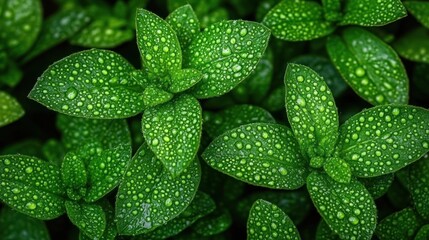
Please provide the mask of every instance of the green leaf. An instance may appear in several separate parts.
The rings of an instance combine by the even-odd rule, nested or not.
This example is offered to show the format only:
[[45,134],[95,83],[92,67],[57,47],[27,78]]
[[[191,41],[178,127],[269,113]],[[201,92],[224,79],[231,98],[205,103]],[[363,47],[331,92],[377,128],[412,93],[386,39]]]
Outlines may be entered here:
[[232,217],[228,209],[224,208],[216,208],[212,213],[198,220],[192,227],[195,231],[197,233],[201,236],[212,237],[220,233],[224,232],[231,227],[232,223]]
[[0,112],[0,127],[7,125],[15,121],[23,116],[25,112],[24,111],[21,106],[15,98],[7,93],[8,92],[0,91],[0,107],[1,105]]
[[400,56],[408,60],[418,62],[429,63],[429,42],[425,40],[429,39],[429,30],[422,28],[417,28],[409,32],[404,35],[396,41],[394,42],[393,46]]
[[262,108],[256,106],[250,105],[235,105],[231,107],[216,113],[206,112],[204,125],[204,129],[212,139],[225,132],[233,129],[245,124],[254,123],[275,123],[275,119],[269,112]]
[[178,234],[187,228],[200,218],[208,214],[214,210],[216,206],[214,201],[210,197],[209,195],[202,192],[198,191],[189,206],[179,215],[175,218],[170,221],[166,224],[157,228],[153,231],[146,234],[141,235],[135,240],[140,239],[166,239],[170,237],[174,236]]
[[[117,235],[117,231],[114,216],[115,218],[115,213],[113,208],[109,202],[105,200],[104,200],[100,202],[100,204],[103,209],[106,219],[106,227],[103,233],[103,235],[97,240],[115,240]],[[94,238],[92,238],[85,234],[85,232],[81,231],[79,233],[79,240],[94,240]]]
[[68,39],[74,35],[80,30],[88,23],[89,23],[90,19],[87,13],[81,9],[73,9],[69,10],[61,11],[51,16],[43,23],[41,31],[36,41],[29,52],[25,55],[24,62],[29,60],[48,49]]
[[351,179],[351,170],[348,164],[343,159],[336,157],[329,157],[325,162],[323,166],[323,167],[325,171],[331,178],[340,183],[349,183]]
[[24,54],[32,46],[38,35],[41,27],[42,19],[42,10],[40,0],[19,0],[9,1],[2,1],[3,6],[2,12],[0,12],[0,35],[0,42],[5,45],[6,51],[11,58],[16,58]]
[[203,159],[213,168],[237,179],[254,185],[278,189],[295,189],[304,185],[306,173],[306,162],[300,153],[298,145],[290,129],[279,124],[261,123],[253,123],[238,127],[219,136],[207,147],[202,155]]
[[402,4],[404,4],[406,8],[424,27],[429,28],[429,18],[428,20],[429,12],[429,3],[424,1],[406,1]]
[[56,218],[64,213],[64,200],[62,196],[65,194],[64,188],[61,179],[59,168],[54,165],[34,157],[22,155],[5,155],[0,157],[0,199],[16,210],[32,217],[44,220]]
[[395,52],[392,48],[377,37],[369,32],[360,28],[352,27],[343,31],[342,37],[338,36],[334,36],[328,39],[327,45],[327,49],[331,59],[338,70],[345,80],[360,97],[374,105],[393,103],[399,103],[406,104],[408,101],[408,78],[406,74],[404,66]]
[[106,50],[92,49],[73,54],[51,65],[38,79],[36,84],[29,94],[29,98],[35,100],[53,110],[69,115],[81,117],[105,119],[114,118],[126,118],[140,113],[144,108],[142,98],[142,90],[131,78],[129,74],[134,68],[123,58],[114,52]]
[[415,240],[427,240],[429,236],[429,224],[427,224],[420,228],[420,229],[417,233],[414,239]]
[[375,204],[370,194],[361,183],[354,179],[351,179],[350,183],[346,184],[336,182],[325,174],[317,172],[312,172],[307,179],[307,188],[314,204],[320,214],[333,231],[339,235],[343,239],[370,239],[375,229],[377,216]]
[[321,77],[311,69],[305,66],[291,63],[287,67],[284,79],[286,92],[285,96],[286,108],[289,121],[295,136],[298,141],[303,152],[307,154],[310,158],[318,156],[330,156],[334,149],[338,135],[338,114],[334,99],[331,92]]
[[44,222],[17,212],[7,207],[3,207],[0,212],[0,235],[2,240],[50,240],[49,232]]
[[59,166],[61,166],[64,157],[66,152],[64,145],[62,143],[55,139],[49,139],[42,145],[41,150],[45,159],[49,162],[50,162]]
[[240,20],[230,20],[216,23],[210,26],[196,36],[188,48],[184,49],[184,63],[185,67],[193,68],[198,70],[203,74],[203,78],[193,89],[193,94],[198,98],[208,98],[222,95],[232,89],[252,73],[263,54],[267,45],[270,33],[268,29],[259,23]]
[[263,20],[263,24],[272,30],[272,34],[277,38],[288,41],[306,41],[322,37],[330,34],[335,30],[335,26],[324,19],[324,13],[321,5],[317,2],[300,0],[283,0],[269,11]]
[[247,224],[247,239],[251,240],[256,239],[275,239],[279,238],[286,239],[301,239],[298,231],[292,221],[280,208],[273,204],[265,200],[259,199],[253,205],[251,209],[249,214],[249,218]]
[[328,21],[332,22],[341,21],[342,17],[341,8],[341,1],[339,0],[322,0],[323,9],[324,13],[324,18]]
[[284,86],[283,86],[276,88],[270,92],[270,93],[266,98],[266,100],[264,100],[263,105],[264,108],[271,112],[275,112],[277,111],[284,110],[285,102],[285,90]]
[[339,236],[333,231],[332,231],[327,223],[322,219],[321,219],[317,227],[315,239],[318,240],[340,240]]
[[4,69],[0,70],[0,86],[4,84],[12,88],[16,86],[22,80],[23,74],[22,70],[19,67],[12,59],[6,59],[7,62]]
[[166,19],[167,22],[172,28],[176,33],[178,39],[182,48],[186,48],[200,31],[200,26],[199,21],[191,5],[188,4],[178,8],[168,15]]
[[67,214],[71,222],[87,235],[93,239],[101,237],[106,227],[106,216],[101,206],[97,204],[79,203],[72,201],[66,201],[65,205],[67,212]]
[[151,151],[147,145],[143,144],[134,157],[119,187],[116,202],[116,216],[118,232],[122,235],[134,235],[146,233],[166,223],[177,216],[185,210],[191,202],[194,197],[197,190],[201,175],[199,163],[196,158],[179,176],[173,178]]
[[418,161],[410,167],[409,178],[410,193],[417,211],[423,218],[429,220],[429,186],[429,158],[427,156]]
[[347,120],[340,128],[340,135],[338,143],[339,156],[349,164],[352,170],[353,175],[360,177],[373,177],[382,175],[396,171],[415,161],[425,154],[429,148],[429,126],[427,123],[429,120],[429,111],[418,107],[402,105],[386,105],[371,108],[363,111]]
[[374,199],[377,199],[384,195],[389,189],[389,188],[392,184],[394,178],[394,174],[392,172],[391,174],[387,174],[376,177],[368,178],[362,178],[358,180],[365,186],[365,187]]
[[346,0],[344,4],[343,9],[344,14],[340,25],[349,25],[372,26],[382,26],[391,23],[408,15],[405,8],[400,0],[375,1],[373,0]]
[[78,154],[76,154],[73,152],[68,152],[64,158],[61,168],[61,174],[63,182],[67,192],[68,197],[73,200],[77,201],[86,195],[86,186],[88,178],[86,169],[84,163]]
[[170,73],[171,80],[171,84],[169,87],[169,91],[173,93],[176,93],[184,91],[190,88],[196,84],[202,79],[203,75],[198,70],[190,68],[191,69],[181,69]]
[[143,99],[144,105],[148,108],[150,108],[163,103],[167,102],[173,98],[173,94],[170,93],[154,86],[149,86],[147,87],[146,87],[143,93]]
[[134,32],[129,26],[128,22],[124,19],[119,18],[112,16],[95,16],[96,20],[92,22],[75,35],[70,41],[71,44],[89,48],[113,48],[133,39],[134,37]]
[[136,19],[137,41],[144,67],[151,73],[161,78],[165,75],[174,70],[181,69],[182,63],[182,51],[176,34],[169,24],[157,15],[144,9],[138,9]]
[[216,9],[201,16],[199,16],[200,22],[200,24],[202,28],[206,28],[216,23],[230,19],[229,18],[229,11],[224,8],[217,6],[217,9]]
[[419,223],[418,218],[412,208],[406,208],[398,212],[393,213],[382,220],[378,225],[375,233],[378,238],[383,239],[390,239],[394,240],[411,239],[418,230],[421,224]]
[[325,57],[317,55],[302,55],[292,60],[293,63],[304,65],[310,68],[320,75],[326,83],[335,99],[338,97],[343,93],[344,93],[347,88],[347,84],[346,83],[341,76],[329,59]]
[[200,142],[202,127],[202,111],[198,101],[194,97],[187,95],[182,95],[169,102],[146,110],[143,116],[142,125],[144,137],[149,146],[154,153],[161,161],[172,176],[177,176],[183,172],[194,159],[198,150]]

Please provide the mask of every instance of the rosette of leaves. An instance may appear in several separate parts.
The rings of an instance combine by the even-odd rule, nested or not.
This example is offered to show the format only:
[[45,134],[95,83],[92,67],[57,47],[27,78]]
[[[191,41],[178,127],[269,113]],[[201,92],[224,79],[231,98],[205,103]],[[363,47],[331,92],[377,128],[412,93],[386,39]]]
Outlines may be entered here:
[[229,91],[250,75],[262,56],[267,44],[270,32],[267,28],[258,23],[240,20],[223,21],[213,24],[201,32],[198,19],[190,6],[186,5],[175,10],[164,20],[151,12],[138,8],[136,18],[137,42],[142,60],[143,70],[137,70],[117,53],[106,50],[94,49],[75,53],[53,64],[39,78],[29,97],[53,110],[69,115],[88,118],[105,119],[127,118],[143,112],[142,129],[146,143],[172,176],[178,176],[188,167],[195,157],[199,146],[202,127],[202,118],[201,107],[197,99],[203,99],[219,96]]
[[221,134],[206,148],[202,155],[203,159],[212,167],[239,180],[255,185],[269,188],[291,190],[306,186],[315,207],[329,226],[342,239],[370,239],[376,227],[376,207],[370,193],[358,178],[372,178],[392,173],[417,160],[429,151],[429,128],[426,123],[429,119],[429,111],[419,107],[398,104],[382,105],[367,109],[355,115],[339,126],[338,113],[333,96],[327,85],[319,75],[308,67],[296,64],[288,64],[285,76],[285,98],[287,115],[291,128],[279,124],[269,123],[253,123],[241,126]]
[[271,29],[273,35],[277,38],[288,41],[306,41],[330,35],[339,26],[349,25],[370,26],[382,26],[397,20],[406,16],[407,12],[404,6],[400,0],[373,1],[371,0],[322,0],[322,4],[315,1],[297,0],[283,0],[273,7],[265,16],[263,23]]

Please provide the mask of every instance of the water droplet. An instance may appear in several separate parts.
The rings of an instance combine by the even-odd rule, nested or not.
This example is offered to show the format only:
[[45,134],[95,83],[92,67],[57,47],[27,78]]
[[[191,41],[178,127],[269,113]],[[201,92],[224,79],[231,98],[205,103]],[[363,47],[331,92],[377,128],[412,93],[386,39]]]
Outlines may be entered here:
[[76,89],[72,87],[71,87],[67,89],[66,94],[67,98],[71,100],[75,99],[77,95],[77,93],[78,93]]
[[247,30],[248,29],[244,28],[240,30],[240,34],[241,36],[245,36],[247,34]]
[[156,138],[152,140],[152,145],[157,146],[159,144],[159,140]]
[[298,76],[297,79],[298,82],[303,82],[304,80],[303,76]]
[[356,217],[352,216],[348,218],[349,222],[353,224],[353,225],[357,225],[359,223],[359,219]]
[[364,69],[359,67],[359,68],[356,69],[355,74],[359,77],[361,77],[365,75],[365,70]]
[[382,95],[377,95],[376,98],[376,100],[378,103],[382,103],[384,100],[384,96]]
[[339,211],[337,213],[337,218],[342,219],[346,216],[345,215],[343,212]]
[[32,202],[28,202],[25,207],[30,210],[34,210],[37,206],[36,204]]
[[147,53],[145,57],[147,60],[151,60],[152,59],[152,55],[148,54]]
[[172,206],[173,202],[171,198],[169,198],[165,200],[165,206],[169,207]]
[[241,70],[241,66],[239,65],[234,65],[232,69],[234,72],[237,72]]
[[5,165],[10,165],[10,163],[11,163],[9,159],[5,159],[4,162]]
[[227,56],[231,54],[231,49],[228,47],[222,49],[222,54],[223,56]]
[[33,168],[31,167],[27,167],[25,170],[26,173],[32,173],[33,172]]

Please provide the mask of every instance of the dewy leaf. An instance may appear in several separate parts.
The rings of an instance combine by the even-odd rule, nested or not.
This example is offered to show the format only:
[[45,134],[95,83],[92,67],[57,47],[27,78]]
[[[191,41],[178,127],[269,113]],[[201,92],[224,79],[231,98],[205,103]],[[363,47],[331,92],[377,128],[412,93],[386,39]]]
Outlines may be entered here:
[[412,239],[412,238],[419,228],[421,224],[419,222],[418,218],[413,209],[409,208],[406,208],[398,212],[393,213],[382,220],[377,226],[376,232],[376,236],[380,239]]
[[420,228],[420,229],[417,233],[414,239],[415,240],[427,240],[429,236],[429,224],[427,224]]
[[325,171],[331,178],[340,183],[349,183],[351,178],[351,170],[349,166],[343,159],[336,157],[331,157],[327,159],[326,160],[323,166],[323,167]]
[[106,217],[104,212],[101,206],[97,204],[79,203],[72,201],[66,201],[65,205],[67,212],[67,214],[71,222],[87,235],[93,239],[97,239],[97,238],[101,237],[106,227]]
[[174,176],[178,175],[187,168],[194,159],[199,147],[202,129],[202,111],[198,101],[194,97],[187,95],[182,95],[169,102],[146,110],[143,116],[142,123],[142,128],[145,139],[151,149],[154,153],[161,161],[169,172]]
[[429,220],[429,200],[428,202],[429,196],[429,160],[428,155],[414,164],[410,167],[409,178],[410,193],[413,199],[415,207],[418,213],[425,219]]
[[193,39],[200,31],[200,26],[198,18],[193,10],[191,5],[188,4],[178,8],[168,15],[166,19],[167,22],[172,28],[176,33],[178,39],[182,48],[186,48],[190,44]]
[[324,19],[324,13],[321,5],[317,2],[301,0],[283,0],[269,11],[263,20],[263,24],[272,30],[272,34],[277,38],[288,41],[306,41],[322,37],[330,34],[335,30],[335,26]]
[[[115,240],[117,235],[117,231],[114,217],[115,213],[113,208],[110,203],[106,200],[103,200],[99,203],[102,208],[104,212],[106,220],[106,227],[104,231],[102,236],[97,239],[102,240]],[[79,240],[94,240],[94,238],[92,238],[85,234],[85,232],[81,231],[79,233]]]
[[429,29],[429,18],[428,20],[429,12],[429,2],[421,1],[406,1],[403,3],[409,12],[425,27]]
[[231,214],[228,209],[223,207],[224,208],[217,208],[211,213],[203,218],[199,219],[192,227],[196,233],[197,233],[201,236],[209,237],[210,236],[214,236],[220,233],[224,232],[231,227],[232,223],[232,218]]
[[365,0],[346,0],[343,4],[343,18],[340,24],[343,25],[348,25],[373,26],[381,26],[395,21],[408,15],[405,8],[400,0],[387,0],[383,1]]
[[202,73],[195,69],[189,68],[191,69],[181,69],[170,73],[171,80],[171,84],[169,87],[169,91],[173,92],[171,93],[176,93],[184,91],[190,88],[196,84],[201,80],[203,76]]
[[176,34],[169,24],[157,15],[144,9],[137,9],[136,23],[137,37],[137,41],[144,67],[155,76],[162,77],[171,71],[181,69],[182,63],[182,51]]
[[122,235],[134,235],[146,233],[166,223],[177,216],[186,209],[191,202],[195,195],[200,181],[201,172],[198,160],[196,159],[178,176],[173,178],[151,151],[147,145],[143,144],[137,152],[132,161],[119,188],[116,201],[116,216],[118,232]]
[[173,94],[170,93],[154,86],[147,86],[143,92],[143,99],[144,105],[148,108],[150,108],[163,103],[167,102],[173,98]]
[[255,185],[278,189],[295,189],[304,185],[306,174],[306,163],[299,150],[299,146],[294,137],[292,131],[288,128],[278,124],[264,123],[251,123],[253,124],[244,125],[229,131],[219,136],[207,147],[202,155],[203,159],[213,168],[237,179]]
[[39,36],[29,52],[25,56],[24,61],[28,61],[35,56],[56,45],[66,40],[71,37],[75,34],[84,26],[90,21],[90,19],[86,12],[81,9],[72,9],[70,10],[62,11],[55,14],[51,16],[43,23],[41,31]]
[[425,154],[429,148],[429,111],[418,107],[402,105],[387,105],[374,107],[357,114],[346,121],[340,128],[340,135],[338,143],[339,157],[347,161],[351,168],[353,175],[360,177],[373,177],[382,175],[396,171],[415,161]]
[[392,48],[377,37],[369,32],[360,28],[354,27],[343,30],[342,37],[334,36],[328,39],[327,45],[327,49],[331,59],[338,70],[343,77],[356,93],[371,104],[376,105],[391,103],[397,103],[406,104],[408,101],[408,78],[406,74],[404,66],[395,52]]
[[293,240],[301,239],[298,231],[291,219],[277,206],[265,200],[259,199],[253,205],[251,209],[249,214],[249,218],[247,224],[247,239],[251,240],[262,239],[275,239],[279,238],[286,239],[295,239]]
[[296,138],[300,144],[302,151],[307,154],[310,158],[318,156],[328,156],[333,152],[338,135],[338,129],[339,123],[337,109],[334,99],[331,92],[322,78],[315,72],[311,69],[305,66],[296,64],[289,64],[286,70],[284,79],[286,92],[285,97],[286,106],[289,122]]
[[375,204],[370,194],[361,183],[354,179],[351,179],[350,183],[346,184],[336,182],[325,174],[317,172],[312,172],[307,179],[307,188],[314,204],[318,211],[333,231],[337,233],[342,239],[370,239],[375,229],[377,214]]
[[256,106],[250,105],[235,105],[231,107],[216,113],[205,112],[205,116],[204,129],[212,139],[225,132],[233,129],[245,124],[254,123],[275,123],[275,119],[269,112],[262,108]]
[[21,106],[15,98],[7,93],[8,92],[0,91],[0,127],[4,126],[11,123],[15,121],[24,115],[24,111]]
[[65,192],[61,179],[59,167],[34,157],[19,155],[5,155],[0,157],[0,199],[13,208],[28,215],[39,219],[46,220],[55,218],[63,214],[65,210],[63,196]]
[[9,1],[2,1],[2,12],[0,12],[0,42],[5,45],[6,50],[9,56],[13,58],[16,58],[22,55],[32,46],[38,35],[41,27],[42,17],[42,9],[40,0],[19,0]]
[[66,188],[67,194],[70,199],[77,201],[84,197],[86,193],[86,186],[88,178],[86,169],[83,161],[78,155],[73,152],[68,152],[64,158],[61,168],[61,174],[64,185]]
[[391,174],[387,174],[376,177],[366,178],[362,178],[358,180],[365,186],[365,187],[374,199],[377,199],[384,195],[389,189],[389,188],[392,184],[394,178],[394,174],[392,172]]
[[29,98],[39,102],[51,109],[69,115],[90,118],[106,119],[130,117],[139,113],[144,109],[142,97],[142,89],[135,83],[131,81],[130,72],[135,69],[123,58],[114,52],[106,50],[92,49],[73,54],[51,65],[38,79],[36,84],[29,94]]
[[398,40],[393,43],[393,46],[400,56],[411,61],[420,62],[429,64],[429,41],[426,40],[429,38],[429,30],[424,28],[417,28],[402,36]]
[[324,16],[326,20],[332,22],[339,21],[342,19],[341,6],[341,0],[322,0],[323,9],[324,13]]
[[184,49],[184,63],[185,67],[197,69],[203,74],[203,78],[193,89],[193,94],[198,98],[208,98],[222,95],[232,89],[252,73],[263,54],[267,45],[270,34],[269,29],[258,23],[240,20],[231,20],[216,23],[210,26],[196,36],[188,48]]
[[30,217],[13,210],[8,207],[2,207],[0,214],[0,235],[2,240],[50,240],[49,233],[44,222],[40,220]]
[[190,226],[197,220],[211,212],[216,208],[215,202],[211,199],[209,195],[202,192],[198,191],[190,204],[180,215],[175,218],[171,220],[166,224],[157,228],[153,231],[146,234],[140,235],[136,240],[143,239],[166,239],[175,235],[181,232],[185,229]]

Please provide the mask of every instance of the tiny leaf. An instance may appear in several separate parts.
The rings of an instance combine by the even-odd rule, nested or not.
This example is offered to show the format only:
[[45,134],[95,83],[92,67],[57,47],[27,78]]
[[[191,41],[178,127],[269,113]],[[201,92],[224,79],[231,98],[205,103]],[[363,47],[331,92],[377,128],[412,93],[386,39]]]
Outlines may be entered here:
[[188,48],[184,49],[184,65],[189,68],[193,68],[198,70],[203,74],[203,78],[193,89],[193,94],[198,98],[208,98],[222,95],[232,89],[247,77],[256,67],[267,45],[270,33],[268,29],[259,23],[239,20],[232,20],[230,21],[223,21],[210,26],[196,36]]
[[325,162],[323,166],[323,167],[325,171],[331,178],[340,183],[349,183],[351,179],[351,170],[349,166],[343,159],[336,157],[329,157]]
[[247,239],[251,240],[256,239],[274,239],[278,238],[287,239],[301,239],[298,231],[292,221],[280,208],[273,204],[265,200],[259,199],[253,205],[251,209],[249,214],[249,218],[247,224]]
[[175,32],[182,48],[186,48],[190,44],[193,39],[200,31],[200,26],[198,18],[193,10],[191,5],[188,4],[178,8],[171,13],[167,16],[166,20]]
[[343,77],[356,93],[373,105],[392,103],[397,103],[406,104],[408,101],[408,78],[403,65],[396,53],[392,48],[377,37],[369,32],[360,28],[352,27],[343,31],[342,37],[334,36],[328,39],[327,45],[327,49],[331,59],[338,70]]
[[172,94],[154,86],[150,86],[146,87],[143,93],[143,99],[144,105],[148,108],[164,103],[172,99],[173,98],[173,94]]
[[334,31],[335,29],[334,25],[324,19],[324,13],[321,5],[317,2],[300,0],[283,0],[269,11],[263,20],[263,24],[272,30],[272,34],[277,38],[288,41],[306,41],[322,37],[328,35]]
[[427,123],[429,120],[429,111],[418,107],[402,105],[387,105],[374,107],[357,114],[346,121],[340,128],[340,135],[338,143],[339,156],[346,161],[350,166],[354,175],[360,177],[373,177],[382,175],[396,171],[415,161],[425,154],[429,148],[429,126]]
[[343,239],[370,239],[375,229],[377,214],[375,204],[370,194],[361,183],[352,178],[349,184],[338,183],[323,173],[313,172],[307,177],[307,188],[314,204],[320,214],[333,231],[339,235]]
[[[64,185],[66,188],[68,197],[74,200],[80,200],[86,193],[85,189],[87,182],[87,174],[86,169],[84,163],[80,157],[72,152],[69,152],[64,158],[61,168],[61,174]],[[83,195],[81,193],[83,189]]]
[[376,232],[376,236],[382,239],[390,239],[394,240],[407,239],[412,239],[412,237],[418,230],[421,224],[419,222],[418,217],[415,213],[412,208],[406,208],[398,212],[393,213],[382,220],[380,222],[377,226]]
[[44,220],[56,218],[64,213],[64,200],[62,196],[65,194],[60,174],[59,167],[34,157],[19,155],[5,155],[0,157],[0,199],[13,208],[18,211],[33,217]]
[[429,220],[429,186],[429,160],[428,156],[426,156],[412,165],[411,164],[409,175],[409,179],[410,193],[417,211],[423,218]]
[[395,21],[408,15],[405,8],[400,0],[388,0],[384,1],[364,0],[346,0],[344,4],[343,11],[344,13],[343,18],[340,24],[343,25],[349,25],[372,26],[381,26]]
[[79,203],[72,201],[66,201],[65,205],[67,212],[67,214],[72,223],[78,227],[82,231],[87,235],[93,239],[101,237],[106,227],[106,217],[104,212],[101,206],[97,204]]
[[79,117],[107,119],[112,118],[126,118],[137,114],[144,109],[142,98],[142,90],[137,84],[132,82],[129,73],[134,69],[126,60],[119,55],[111,51],[106,50],[92,49],[73,54],[51,65],[41,76],[32,90],[29,95],[30,98],[37,101],[55,111]]
[[290,129],[279,124],[261,123],[251,123],[231,130],[219,136],[207,147],[202,155],[203,159],[213,168],[237,179],[255,185],[278,189],[295,189],[301,187],[305,182],[306,169],[305,166],[306,162],[300,153],[298,145]]
[[137,35],[137,41],[144,67],[151,73],[156,76],[161,77],[173,70],[181,69],[182,63],[182,54],[180,45],[176,34],[169,24],[157,15],[144,9],[137,9],[136,23]]
[[409,12],[425,27],[429,29],[429,18],[428,20],[429,12],[429,3],[424,1],[406,1],[403,3]]
[[190,68],[191,69],[182,69],[175,71],[174,71],[170,74],[171,78],[171,84],[169,87],[169,91],[173,92],[171,93],[176,93],[184,91],[190,88],[196,84],[202,79],[203,75],[198,70]]
[[334,99],[331,92],[322,78],[315,72],[311,69],[305,66],[296,64],[289,64],[286,71],[284,79],[286,92],[285,97],[286,106],[289,122],[296,138],[300,144],[301,150],[311,158],[317,156],[328,156],[333,152],[338,135],[338,114]]
[[202,128],[202,117],[201,108],[198,102],[194,97],[187,95],[182,95],[169,102],[146,110],[143,116],[142,125],[144,137],[149,146],[154,153],[161,161],[169,172],[174,176],[178,175],[187,168],[190,163],[194,159],[199,147]]
[[22,117],[25,113],[21,106],[15,98],[7,93],[8,92],[0,91],[0,127],[4,126],[13,122]]

